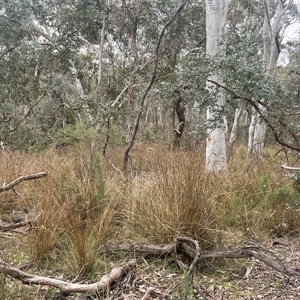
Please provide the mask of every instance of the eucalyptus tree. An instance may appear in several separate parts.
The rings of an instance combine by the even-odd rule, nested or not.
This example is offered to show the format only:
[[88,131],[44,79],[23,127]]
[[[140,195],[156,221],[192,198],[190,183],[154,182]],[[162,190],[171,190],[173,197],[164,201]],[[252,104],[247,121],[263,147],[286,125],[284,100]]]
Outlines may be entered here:
[[192,1],[187,3],[185,8],[170,27],[162,42],[161,49],[161,56],[154,88],[150,93],[151,103],[160,113],[159,119],[162,126],[162,131],[164,142],[176,148],[184,142],[184,146],[190,147],[195,138],[193,133],[197,123],[196,118],[192,115],[194,102],[202,96],[193,88],[197,85],[191,75],[191,66],[188,66],[187,55],[194,49],[205,49],[205,6],[202,2]]
[[[10,145],[16,142],[16,131],[20,129],[20,123],[24,121],[25,117],[33,114],[32,107],[36,106],[38,102],[44,98],[47,88],[47,83],[41,88],[37,81],[37,75],[35,67],[39,50],[31,39],[29,28],[30,6],[28,1],[1,1],[1,8],[0,21],[1,25],[0,36],[0,65],[1,69],[0,80],[1,89],[0,94],[0,138]],[[34,143],[34,139],[35,121],[22,127],[22,136],[26,137],[28,144]]]
[[[135,3],[133,14],[128,8],[125,1],[123,1],[126,10],[129,14],[129,17],[131,21],[130,31],[130,37],[131,49],[133,57],[133,66],[128,87],[127,102],[131,108],[136,102],[136,94],[134,90],[134,86],[136,82],[136,78],[137,74],[144,70],[145,63],[141,65],[142,58],[140,54],[144,52],[144,47],[140,47],[145,43],[149,46],[149,41],[146,37],[150,34],[148,32],[149,28],[144,26],[139,29],[140,24],[143,19],[143,24],[149,20],[152,14],[145,15],[143,14],[145,7],[149,7],[153,10],[149,10],[156,15],[157,24],[154,44],[152,44],[153,48],[153,54],[146,58],[148,65],[148,59],[153,60],[153,67],[148,76],[148,80],[143,91],[140,93],[140,100],[138,104],[138,111],[135,119],[131,118],[127,124],[128,131],[123,163],[123,170],[127,172],[130,165],[130,153],[135,141],[140,124],[141,117],[143,112],[146,99],[156,79],[159,61],[160,48],[167,29],[174,21],[184,8],[187,1],[183,0],[179,7],[169,15],[170,10],[167,10],[166,15],[161,16],[162,11],[158,10],[159,3],[155,3],[143,2],[144,5],[142,9],[141,3]],[[138,45],[138,38],[140,42]]]
[[[184,85],[190,85],[194,91],[202,90],[198,107],[213,106],[215,103],[215,122],[210,122],[205,125],[210,126],[209,130],[214,129],[213,124],[221,120],[226,114],[228,122],[228,129],[231,129],[231,135],[226,136],[229,152],[238,136],[238,126],[242,119],[246,122],[252,109],[257,115],[258,124],[265,123],[277,142],[284,144],[288,140],[282,141],[280,132],[286,132],[287,128],[283,123],[279,126],[282,117],[278,110],[282,105],[282,99],[286,99],[287,92],[282,79],[272,72],[278,67],[274,63],[277,58],[273,55],[272,61],[273,67],[267,64],[264,48],[264,37],[262,31],[264,20],[264,3],[258,1],[248,2],[232,1],[228,16],[227,33],[218,39],[218,44],[226,55],[220,55],[204,58],[201,49],[190,50],[181,61],[180,77]],[[287,10],[283,10],[281,15],[277,13],[276,24],[272,20],[272,25],[281,24],[280,34],[291,20],[295,12],[293,6],[289,6]],[[205,74],[208,78],[208,82],[214,86],[216,93],[207,95],[208,90],[203,90]],[[217,91],[222,91],[225,105],[217,106],[218,95]],[[214,80],[208,76],[214,73],[221,74],[222,78]],[[277,37],[273,49],[277,49],[278,44]],[[285,100],[285,106],[290,105]],[[249,123],[243,124],[249,126]]]
[[[286,14],[291,8],[292,16],[296,6],[292,6],[293,2],[292,0],[284,1],[276,1],[275,6],[271,7],[270,0],[263,0],[264,8],[264,19],[262,35],[263,33],[263,47],[264,71],[267,76],[273,76],[277,68],[277,63],[279,55],[281,51],[281,46],[283,38],[283,34],[287,26],[290,25],[291,19],[284,18]],[[259,110],[253,110],[249,132],[248,154],[258,157],[262,157],[264,149],[266,127],[267,125],[261,116],[262,115],[266,114],[266,109],[263,103],[259,103],[258,106]],[[262,99],[260,100],[263,102],[266,100]]]
[[[225,99],[223,94],[214,84],[214,82],[222,83],[222,78],[220,73],[214,72],[207,78],[207,88],[212,98],[216,97],[215,103],[207,108],[207,122],[214,123],[207,133],[206,156],[206,166],[208,170],[214,173],[222,172],[226,171],[227,165],[225,130],[225,119],[223,115],[221,120],[216,119],[220,116],[215,112],[222,110],[225,104]],[[222,54],[222,48],[219,42],[226,29],[228,8],[228,0],[224,0],[220,1],[206,1],[206,51],[208,56],[214,56]]]
[[[97,1],[36,1],[3,1],[1,19],[2,24],[1,31],[1,67],[8,72],[2,73],[3,91],[9,91],[9,97],[3,93],[1,103],[7,116],[3,116],[2,134],[11,137],[28,128],[28,135],[31,131],[33,143],[40,135],[44,140],[52,137],[48,134],[53,132],[70,122],[75,123],[76,116],[81,121],[83,115],[92,115],[81,112],[92,111],[94,100],[98,101],[99,93],[95,96],[95,90],[100,90],[101,84],[99,83],[101,64],[98,64],[98,79],[94,59],[99,53],[104,39],[100,36],[103,31],[103,19],[107,12],[105,2]],[[15,137],[12,141],[17,142]],[[27,136],[27,140],[32,138]]]
[[[229,23],[228,33],[221,42],[226,52],[226,56],[216,59],[214,63],[214,69],[221,71],[223,76],[223,83],[215,82],[215,84],[225,92],[227,96],[228,107],[236,107],[239,112],[248,107],[246,115],[250,112],[250,117],[255,111],[257,126],[266,126],[276,142],[284,147],[298,151],[299,145],[295,120],[295,116],[292,111],[295,105],[293,96],[295,87],[291,86],[284,67],[279,68],[276,64],[280,50],[280,40],[274,42],[272,47],[263,47],[266,43],[262,34],[257,34],[257,32],[262,32],[263,24],[265,25],[264,10],[255,14],[253,13],[263,7],[256,3],[253,7],[255,10],[251,12],[249,22],[240,24],[236,30],[232,30],[233,23]],[[292,20],[295,7],[289,6],[287,10],[283,10],[279,14],[277,6],[277,16],[274,22],[272,22],[273,28],[277,28],[279,22],[284,18],[284,23],[281,28],[283,31],[285,25]],[[251,131],[255,126],[253,119],[249,129],[254,135],[254,131]],[[266,29],[268,41],[271,33]],[[274,55],[266,59],[266,53]],[[284,69],[284,72],[274,72],[280,69]],[[264,138],[258,145],[263,146]],[[289,8],[289,17],[288,19],[286,13]],[[252,22],[254,15],[256,22]],[[234,130],[234,122],[231,129]],[[255,153],[261,155],[263,152]],[[289,85],[289,89],[285,88]]]

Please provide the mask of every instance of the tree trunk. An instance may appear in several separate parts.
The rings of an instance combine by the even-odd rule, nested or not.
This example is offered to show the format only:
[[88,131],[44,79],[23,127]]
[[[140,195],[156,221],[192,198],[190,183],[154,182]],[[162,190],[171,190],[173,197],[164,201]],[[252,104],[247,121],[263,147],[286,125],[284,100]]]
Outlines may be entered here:
[[[283,2],[278,0],[275,14],[271,19],[270,15],[271,13],[270,9],[269,0],[264,0],[264,8],[265,12],[264,16],[263,33],[263,40],[264,58],[265,64],[264,69],[266,76],[271,76],[274,74],[280,51],[279,32],[282,26],[280,26],[281,19],[291,3],[290,0],[285,6]],[[253,126],[254,127],[250,126],[249,131],[248,155],[253,156],[257,158],[262,158],[264,151],[266,128],[266,123],[260,117],[256,111],[256,116],[252,116]],[[257,104],[262,114],[263,114],[267,111],[261,104]]]
[[173,131],[173,141],[172,148],[173,150],[176,149],[180,148],[182,135],[185,125],[185,107],[182,102],[182,99],[180,95],[180,92],[175,92],[175,98],[173,101],[174,110],[175,110],[178,120],[178,124],[177,128],[174,128]]
[[[212,100],[216,103],[207,108],[207,121],[213,127],[207,131],[206,158],[206,167],[210,172],[217,173],[226,171],[227,166],[226,147],[226,139],[225,116],[223,120],[219,120],[219,117],[215,111],[218,111],[225,105],[224,96],[221,92],[218,92],[217,100]],[[228,0],[215,1],[209,0],[206,3],[206,51],[207,55],[212,56],[220,54],[223,51],[217,42],[225,31],[228,7]],[[216,90],[216,86],[211,83],[207,82],[207,88],[211,95],[215,94]],[[208,79],[215,82],[222,82],[220,74],[213,74]]]
[[162,106],[162,111],[163,129],[163,140],[165,144],[170,145],[171,143],[171,133],[174,126],[173,127],[175,117],[174,108],[170,105],[167,103]]
[[228,160],[233,150],[233,147],[235,143],[238,138],[240,131],[240,124],[245,115],[246,111],[244,102],[240,102],[240,107],[236,109],[235,114],[235,116],[230,136],[227,147],[227,152]]
[[98,74],[98,91],[100,99],[100,101],[103,101],[103,82],[102,78],[103,66],[103,55],[104,41],[106,26],[106,15],[104,15],[103,18],[103,22],[101,32],[101,36],[99,44],[99,48],[98,57],[99,61]]
[[[126,146],[123,161],[123,170],[126,174],[131,166],[131,152],[132,136],[133,138],[135,124],[134,123],[135,119],[133,113],[134,115],[136,104],[136,98],[135,91],[136,77],[139,70],[139,57],[137,45],[137,35],[138,21],[137,16],[133,21],[132,27],[131,38],[131,49],[133,53],[134,59],[133,64],[133,68],[131,73],[130,80],[128,86],[127,95],[126,108],[128,109],[129,113],[126,118],[126,126],[127,130],[126,135]],[[137,11],[139,11],[139,7]]]
[[[123,170],[125,174],[129,172],[130,152],[134,144],[136,137],[138,129],[139,129],[141,116],[143,112],[146,98],[153,85],[156,78],[158,66],[159,54],[160,46],[166,30],[169,27],[184,8],[187,1],[188,0],[184,0],[179,7],[175,13],[171,18],[164,26],[159,35],[155,50],[155,54],[154,65],[152,73],[151,78],[142,96],[140,101],[138,114],[133,127],[132,134],[126,145],[125,150],[123,161]],[[130,90],[128,86],[128,94]],[[136,28],[135,33],[136,35],[137,30]],[[138,67],[137,70],[138,73]]]

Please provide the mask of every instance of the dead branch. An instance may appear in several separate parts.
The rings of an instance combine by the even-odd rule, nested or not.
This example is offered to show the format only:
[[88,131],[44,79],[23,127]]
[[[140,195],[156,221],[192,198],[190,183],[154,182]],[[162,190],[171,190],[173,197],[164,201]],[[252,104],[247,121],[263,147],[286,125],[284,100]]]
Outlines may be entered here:
[[47,173],[45,172],[40,172],[40,173],[28,175],[26,176],[22,176],[18,178],[7,184],[4,183],[2,187],[0,187],[0,192],[6,191],[12,188],[18,184],[23,181],[35,179],[40,178],[47,176]]
[[97,282],[90,284],[84,284],[72,283],[57,279],[29,274],[4,262],[0,259],[0,272],[22,281],[25,284],[46,285],[54,287],[59,289],[63,293],[69,294],[70,293],[82,293],[99,291],[106,292],[109,290],[113,282],[119,280],[128,269],[136,264],[136,260],[132,259],[127,262],[120,265],[112,269],[110,273],[105,275]]
[[244,248],[233,250],[219,251],[205,252],[201,255],[200,259],[211,258],[215,259],[218,258],[248,258],[253,257],[266,264],[266,265],[287,276],[300,276],[300,270],[286,267],[282,262],[277,259],[275,259],[264,253],[260,247],[244,247]]
[[[175,242],[162,245],[110,245],[102,247],[101,251],[133,251],[142,255],[170,255],[178,253],[184,253],[192,259],[192,263],[188,268],[189,281],[192,282],[194,269],[199,260],[207,259],[242,258],[248,258],[253,257],[287,277],[294,276],[300,276],[300,270],[296,268],[291,268],[284,265],[281,260],[276,257],[268,250],[258,245],[253,245],[231,250],[219,251],[207,251],[201,252],[198,241],[185,237],[179,236]],[[110,289],[112,284],[121,278],[128,269],[136,264],[136,260],[133,259],[112,269],[110,273],[105,275],[97,282],[90,284],[86,284],[72,283],[57,279],[29,274],[22,271],[0,260],[0,272],[22,281],[25,284],[46,285],[58,288],[63,293],[88,293],[98,291],[105,293]],[[142,299],[147,299],[152,296],[152,290],[148,290]]]
[[168,243],[170,244],[158,245],[149,245],[143,244],[139,245],[119,244],[108,244],[101,247],[100,252],[109,252],[118,251],[135,252],[140,254],[158,256],[165,255],[169,255],[174,252],[176,251],[176,244],[174,243]]
[[[191,265],[189,267],[189,275],[190,275],[198,261],[206,259],[239,258],[248,258],[253,257],[286,276],[300,276],[300,270],[296,268],[294,269],[286,266],[277,258],[272,257],[267,249],[257,246],[249,246],[231,250],[219,251],[205,251],[200,253],[200,250],[198,242],[186,237],[178,237],[175,242],[163,245],[112,245],[103,247],[101,251],[122,251],[129,251],[133,250],[142,255],[151,255],[158,256],[163,254],[166,255],[170,255],[176,252],[184,253],[193,260]],[[188,244],[193,243],[194,249]]]
[[276,167],[280,167],[286,170],[293,171],[300,171],[300,168],[287,166],[288,165],[279,165]]
[[31,221],[27,221],[15,223],[11,223],[5,224],[4,223],[0,221],[0,231],[4,232],[9,231],[13,229],[14,229],[26,226],[31,223]]
[[187,242],[192,243],[195,247],[195,253],[193,261],[190,266],[188,272],[189,280],[192,285],[193,283],[193,281],[194,269],[200,257],[200,249],[198,241],[191,239],[187,237],[182,237],[182,236],[177,238],[177,242]]
[[155,289],[152,288],[148,289],[142,299],[143,300],[149,300],[153,298],[157,298],[157,293],[153,290]]

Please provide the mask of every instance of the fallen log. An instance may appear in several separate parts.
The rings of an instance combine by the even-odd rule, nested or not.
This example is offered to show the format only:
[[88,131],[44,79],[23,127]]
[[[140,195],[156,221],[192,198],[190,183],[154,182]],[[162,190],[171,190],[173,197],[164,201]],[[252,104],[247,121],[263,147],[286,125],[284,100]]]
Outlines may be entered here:
[[47,173],[45,172],[42,172],[38,173],[24,176],[20,176],[20,177],[7,184],[5,182],[2,186],[2,188],[0,185],[0,192],[3,192],[8,190],[11,189],[18,184],[23,181],[35,179],[40,178],[47,176]]
[[125,263],[125,262],[116,267],[112,269],[110,273],[103,276],[98,282],[87,284],[72,283],[57,279],[41,276],[34,275],[24,272],[19,269],[8,264],[1,260],[0,261],[0,272],[22,281],[25,284],[45,285],[54,287],[59,289],[63,293],[67,294],[72,293],[101,292],[106,293],[111,287],[112,283],[120,279],[123,275],[128,269],[136,264],[136,259],[132,259]]
[[[133,249],[135,253],[146,256],[149,255],[159,256],[163,254],[166,255],[170,255],[175,252],[177,253],[182,252],[186,254],[192,261],[191,265],[189,267],[189,276],[191,276],[195,266],[198,261],[206,259],[216,259],[229,258],[227,259],[248,258],[253,257],[286,276],[300,276],[300,269],[295,268],[295,269],[285,266],[278,258],[272,257],[270,252],[266,249],[260,246],[253,245],[231,250],[218,251],[214,250],[201,252],[197,241],[186,237],[178,237],[174,243],[170,243],[163,245],[113,245],[105,245],[100,251],[108,252],[110,248],[113,251],[126,251]],[[194,245],[193,249],[190,244]]]
[[[184,253],[189,257],[192,262],[189,267],[187,267],[190,283],[193,284],[193,276],[195,268],[198,262],[203,259],[244,258],[248,258],[253,257],[279,272],[285,277],[300,276],[300,269],[288,267],[282,263],[282,261],[276,257],[268,250],[258,245],[252,245],[243,247],[238,249],[219,251],[214,250],[202,252],[197,241],[187,237],[177,237],[174,243],[170,243],[161,245],[124,245],[120,244],[116,245],[106,245],[99,249],[103,252],[118,251],[134,252],[137,255],[145,256],[149,255],[154,256],[176,255],[179,253]],[[89,284],[70,283],[59,279],[33,275],[22,271],[0,260],[0,272],[22,281],[25,284],[46,285],[58,288],[61,292],[66,294],[75,293],[81,293],[100,292],[107,293],[111,288],[112,284],[120,279],[132,266],[136,265],[136,259],[132,259],[112,269],[110,273],[105,275],[97,282]],[[145,299],[151,296],[152,290],[143,295]]]

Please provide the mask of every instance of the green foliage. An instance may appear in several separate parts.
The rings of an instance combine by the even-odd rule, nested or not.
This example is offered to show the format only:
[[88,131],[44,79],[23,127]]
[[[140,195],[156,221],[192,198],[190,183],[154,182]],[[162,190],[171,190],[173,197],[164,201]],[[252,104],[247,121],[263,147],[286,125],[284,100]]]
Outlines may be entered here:
[[193,294],[193,287],[189,280],[189,277],[187,269],[186,271],[185,269],[181,277],[181,281],[179,285],[176,289],[180,298],[185,300],[194,299]]
[[15,0],[9,1],[0,0],[0,5],[1,8],[0,23],[1,30],[0,35],[0,45],[4,46],[1,51],[6,52],[19,45],[20,41],[27,37],[27,33],[28,21],[30,8],[29,1],[26,0],[22,1]]
[[[95,130],[91,128],[87,128],[84,124],[80,123],[75,125],[71,124],[67,125],[64,129],[59,130],[55,135],[53,139],[53,141],[57,148],[62,148],[66,146],[73,146],[80,145],[81,142],[89,143],[98,138],[97,137]],[[71,113],[71,117],[74,117],[73,112],[69,112]]]
[[254,170],[252,168],[246,171],[248,167],[244,165],[242,173],[233,174],[228,178],[233,183],[230,189],[226,191],[224,201],[220,208],[223,213],[222,222],[224,226],[233,230],[238,230],[242,231],[244,235],[259,237],[264,237],[273,232],[284,234],[288,233],[293,234],[299,231],[299,225],[297,221],[299,212],[292,207],[297,207],[298,196],[297,191],[293,190],[292,183],[283,176],[265,168],[267,166],[261,166]]

